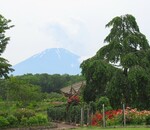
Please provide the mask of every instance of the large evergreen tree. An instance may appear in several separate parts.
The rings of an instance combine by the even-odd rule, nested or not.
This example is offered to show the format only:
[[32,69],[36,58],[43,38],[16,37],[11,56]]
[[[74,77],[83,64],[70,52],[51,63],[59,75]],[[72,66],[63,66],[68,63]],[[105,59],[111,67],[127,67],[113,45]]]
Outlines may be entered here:
[[9,26],[8,24],[12,21],[10,20],[5,19],[1,14],[0,16],[0,78],[3,77],[7,78],[10,71],[14,71],[13,70],[11,67],[11,66],[5,58],[1,57],[2,54],[5,50],[9,40],[11,39],[5,35],[6,30],[10,29],[10,28],[14,26]]
[[[134,107],[143,108],[150,108],[150,79],[149,81],[150,73],[150,61],[149,57],[150,57],[149,53],[150,49],[148,42],[146,38],[140,31],[135,19],[132,15],[126,15],[121,16],[113,18],[105,27],[112,27],[110,32],[104,41],[108,43],[108,44],[100,49],[94,57],[84,61],[81,65],[83,75],[86,77],[87,82],[87,86],[91,86],[85,88],[84,93],[84,98],[87,99],[86,95],[90,95],[86,93],[90,87],[90,92],[94,92],[94,94],[98,93],[101,95],[105,95],[109,97],[112,105],[118,107],[120,106],[122,102],[126,103],[126,104]],[[93,68],[88,67],[96,61],[99,61],[99,64],[95,64]],[[103,86],[103,91],[98,91],[100,90],[97,86]],[[103,68],[104,64],[106,66],[111,66],[111,69],[108,69],[108,67]],[[90,75],[88,73],[90,72],[95,72]],[[107,75],[108,78],[103,79]],[[96,84],[96,80],[100,84]],[[98,67],[100,69],[94,69]],[[99,75],[103,75],[100,78]],[[90,80],[94,78],[95,80]],[[93,74],[96,73],[96,75]]]

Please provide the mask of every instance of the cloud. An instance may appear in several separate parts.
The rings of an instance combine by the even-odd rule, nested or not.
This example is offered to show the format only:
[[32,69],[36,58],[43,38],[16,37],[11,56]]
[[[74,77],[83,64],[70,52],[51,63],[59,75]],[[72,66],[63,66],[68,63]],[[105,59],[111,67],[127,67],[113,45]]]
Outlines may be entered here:
[[16,26],[8,31],[10,35],[11,39],[7,47],[4,56],[12,63],[10,64],[15,64],[35,54],[48,48],[58,47],[62,47],[71,51],[79,55],[84,59],[90,57],[94,55],[98,49],[104,45],[103,40],[109,34],[110,29],[105,29],[105,26],[113,17],[123,15],[128,13],[135,16],[142,33],[146,35],[147,39],[150,34],[149,27],[150,18],[148,17],[150,9],[149,7],[150,1],[132,0],[69,0],[9,0],[1,0],[0,8],[1,10],[1,14],[7,18],[12,20],[12,24]]
[[82,21],[78,19],[72,18],[68,18],[70,19],[63,19],[55,21],[48,23],[41,29],[44,34],[48,37],[51,37],[57,45],[56,47],[62,47],[71,51],[79,55],[85,55],[86,53],[86,49],[88,44],[91,44],[90,40],[90,36],[87,28],[85,23]]

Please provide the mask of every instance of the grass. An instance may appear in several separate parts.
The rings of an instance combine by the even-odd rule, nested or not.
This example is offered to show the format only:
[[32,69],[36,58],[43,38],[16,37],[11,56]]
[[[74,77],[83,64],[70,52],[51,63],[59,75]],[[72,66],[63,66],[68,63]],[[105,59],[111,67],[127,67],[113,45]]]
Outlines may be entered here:
[[106,128],[92,127],[85,127],[76,129],[77,130],[150,130],[150,128]]

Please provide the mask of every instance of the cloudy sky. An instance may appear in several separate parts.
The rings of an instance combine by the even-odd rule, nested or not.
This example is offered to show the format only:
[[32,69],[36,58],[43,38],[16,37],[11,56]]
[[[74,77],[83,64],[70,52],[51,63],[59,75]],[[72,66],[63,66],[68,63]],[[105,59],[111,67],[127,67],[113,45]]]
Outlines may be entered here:
[[126,14],[132,14],[136,19],[140,29],[142,33],[146,35],[147,38],[150,42],[150,7],[149,9],[150,1],[148,0],[0,0],[0,14],[6,18],[12,20],[11,24],[16,26],[7,31],[7,36],[12,37],[7,47],[5,52],[2,56],[9,60],[10,64],[14,65],[26,59],[31,56],[44,50],[48,48],[59,48],[59,47],[67,49],[76,54],[82,57],[82,60],[90,57],[94,55],[98,49],[105,45],[103,42],[104,38],[106,37],[110,30],[104,26],[114,17]]

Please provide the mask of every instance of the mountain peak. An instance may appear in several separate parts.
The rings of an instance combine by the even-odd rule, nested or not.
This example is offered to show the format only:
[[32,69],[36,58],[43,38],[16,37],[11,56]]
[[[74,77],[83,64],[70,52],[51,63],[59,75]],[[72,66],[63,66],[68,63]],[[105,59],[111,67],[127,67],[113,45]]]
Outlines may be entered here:
[[13,73],[13,75],[20,75],[28,73],[32,73],[34,74],[39,73],[58,74],[69,74],[73,75],[76,74],[80,74],[80,69],[79,67],[80,65],[79,58],[81,58],[77,55],[63,48],[49,48],[39,53],[34,55],[27,59],[12,67],[16,70]]

